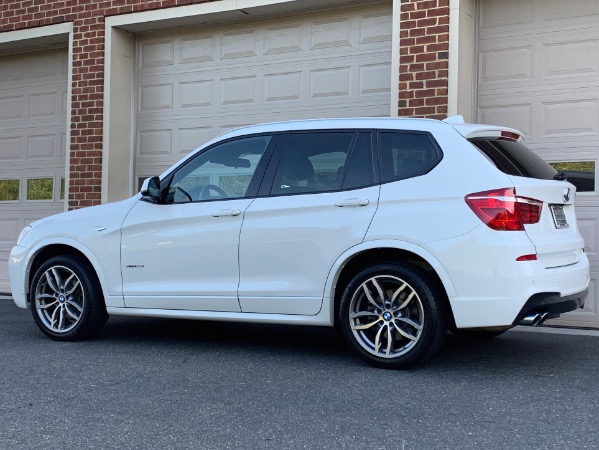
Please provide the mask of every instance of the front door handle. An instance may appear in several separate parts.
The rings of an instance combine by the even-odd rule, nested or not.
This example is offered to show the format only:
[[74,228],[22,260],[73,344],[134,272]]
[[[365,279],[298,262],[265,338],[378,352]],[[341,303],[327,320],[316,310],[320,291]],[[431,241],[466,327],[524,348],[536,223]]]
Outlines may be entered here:
[[355,207],[366,206],[369,204],[369,200],[367,199],[350,198],[334,204],[336,205],[334,206],[341,207]]
[[220,211],[212,214],[213,217],[230,217],[239,216],[241,213],[241,211],[237,209],[224,209]]

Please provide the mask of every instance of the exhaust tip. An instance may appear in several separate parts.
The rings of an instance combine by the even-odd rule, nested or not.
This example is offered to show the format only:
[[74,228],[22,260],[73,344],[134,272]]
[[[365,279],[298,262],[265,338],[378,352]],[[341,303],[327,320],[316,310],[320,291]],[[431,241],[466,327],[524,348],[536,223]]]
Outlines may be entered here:
[[530,326],[536,326],[541,325],[547,318],[548,314],[549,313],[546,312],[542,313],[538,313],[530,314],[524,317],[519,323],[519,325]]

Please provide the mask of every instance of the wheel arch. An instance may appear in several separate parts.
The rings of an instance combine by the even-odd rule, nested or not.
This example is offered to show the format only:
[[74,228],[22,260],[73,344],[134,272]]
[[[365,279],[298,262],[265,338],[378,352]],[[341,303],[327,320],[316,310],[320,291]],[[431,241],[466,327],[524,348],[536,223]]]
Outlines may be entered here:
[[[436,258],[424,248],[408,242],[394,241],[369,241],[356,246],[342,254],[335,263],[329,274],[325,288],[325,297],[329,300],[328,304],[331,324],[335,325],[339,304],[345,287],[351,278],[366,266],[376,263],[389,262],[407,262],[423,270],[431,275],[445,295],[448,310],[452,311],[449,301],[449,298],[455,295],[455,289],[446,271]],[[450,319],[453,320],[453,312]]]
[[37,269],[46,260],[54,256],[61,255],[75,255],[83,258],[91,267],[101,287],[103,296],[105,299],[108,292],[104,280],[103,272],[100,265],[97,260],[89,249],[77,241],[66,238],[62,239],[40,242],[33,248],[29,255],[26,266],[26,275],[23,280],[25,284],[23,292],[26,294],[27,303],[29,303],[28,295],[29,291],[29,287]]

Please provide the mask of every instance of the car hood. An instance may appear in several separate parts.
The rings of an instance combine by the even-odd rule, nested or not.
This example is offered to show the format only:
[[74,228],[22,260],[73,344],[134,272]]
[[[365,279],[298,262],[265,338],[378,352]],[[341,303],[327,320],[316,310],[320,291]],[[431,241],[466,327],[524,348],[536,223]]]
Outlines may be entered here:
[[31,230],[19,244],[25,247],[32,247],[43,241],[54,238],[68,238],[82,242],[91,236],[95,236],[100,232],[104,235],[120,234],[120,228],[125,218],[132,208],[139,200],[139,195],[122,201],[65,212],[44,218],[31,223]]

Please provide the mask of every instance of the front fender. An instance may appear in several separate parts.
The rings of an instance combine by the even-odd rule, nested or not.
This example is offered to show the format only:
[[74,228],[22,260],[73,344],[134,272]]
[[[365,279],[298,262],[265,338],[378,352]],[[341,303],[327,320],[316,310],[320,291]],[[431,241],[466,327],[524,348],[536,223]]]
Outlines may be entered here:
[[454,286],[448,274],[435,256],[431,252],[424,248],[411,242],[394,240],[373,240],[366,241],[349,249],[338,258],[330,270],[328,275],[323,295],[324,299],[323,308],[328,308],[331,324],[334,324],[335,304],[334,306],[336,285],[342,270],[346,264],[351,258],[359,253],[369,250],[376,249],[395,249],[410,252],[420,257],[430,265],[439,277],[447,294],[450,298],[456,295]]
[[[124,303],[122,295],[122,284],[118,284],[119,287],[118,292],[111,292],[106,282],[107,278],[106,274],[98,260],[92,251],[80,241],[68,237],[60,236],[42,239],[28,250],[25,260],[25,275],[22,280],[24,284],[22,287],[25,294],[29,292],[28,280],[30,279],[32,264],[35,258],[43,249],[53,245],[63,245],[73,248],[83,254],[88,260],[92,266],[98,277],[107,306],[124,307]],[[116,264],[120,278],[120,264]]]

